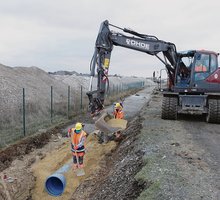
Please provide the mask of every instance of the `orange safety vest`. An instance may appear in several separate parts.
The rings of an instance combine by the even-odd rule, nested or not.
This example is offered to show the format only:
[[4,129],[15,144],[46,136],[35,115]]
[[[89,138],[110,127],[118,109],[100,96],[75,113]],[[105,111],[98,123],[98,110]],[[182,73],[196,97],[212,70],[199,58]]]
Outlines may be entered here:
[[206,66],[202,65],[198,65],[200,66],[196,66],[195,69],[196,72],[206,72],[207,70]]
[[[75,130],[74,128],[71,133],[71,150],[73,153],[74,156],[76,153],[76,151],[78,156],[83,156],[85,152],[85,144],[86,134],[87,136],[86,131],[85,133],[82,129],[80,133],[76,133]],[[77,150],[74,149],[74,147],[75,147],[78,146]]]
[[124,117],[124,112],[121,110],[117,111],[115,110],[113,114],[114,114],[115,119],[123,119]]

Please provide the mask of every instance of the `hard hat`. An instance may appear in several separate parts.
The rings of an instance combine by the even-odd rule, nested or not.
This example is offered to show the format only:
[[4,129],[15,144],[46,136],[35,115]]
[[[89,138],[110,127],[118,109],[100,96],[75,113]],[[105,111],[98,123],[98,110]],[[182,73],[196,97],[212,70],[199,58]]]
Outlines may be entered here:
[[116,103],[115,106],[115,108],[121,108],[121,104],[120,103]]
[[81,130],[82,128],[82,124],[80,123],[76,123],[75,128],[75,130]]

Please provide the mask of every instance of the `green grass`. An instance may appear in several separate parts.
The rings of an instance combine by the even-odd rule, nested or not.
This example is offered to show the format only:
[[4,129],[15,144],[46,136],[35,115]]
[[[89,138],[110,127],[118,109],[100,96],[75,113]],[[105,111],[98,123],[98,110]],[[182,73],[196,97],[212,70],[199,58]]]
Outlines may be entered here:
[[152,183],[148,189],[143,191],[137,199],[140,200],[157,200],[157,194],[160,189],[160,182],[158,181],[156,181]]
[[150,184],[143,190],[138,198],[138,200],[157,200],[158,198],[158,194],[160,194],[161,190],[161,186],[164,180],[164,174],[158,169],[162,169],[164,167],[165,163],[164,164],[162,160],[161,162],[161,155],[154,155],[150,156],[145,156],[143,159],[143,160],[145,164],[140,171],[136,174],[135,179],[138,181],[143,181]]

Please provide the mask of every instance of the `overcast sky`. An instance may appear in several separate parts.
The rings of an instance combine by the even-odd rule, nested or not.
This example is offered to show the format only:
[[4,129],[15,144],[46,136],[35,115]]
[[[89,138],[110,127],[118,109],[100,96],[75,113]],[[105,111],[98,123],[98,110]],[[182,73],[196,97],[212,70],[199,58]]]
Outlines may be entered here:
[[[197,49],[205,49],[220,52],[220,27],[219,23],[220,15],[220,1],[216,0],[127,0],[33,0],[0,0],[0,63],[10,66],[36,66],[46,71],[69,70],[73,70],[84,73],[89,73],[89,65],[94,49],[94,45],[101,22],[107,19],[111,23],[121,27],[130,28],[138,32],[157,36],[159,39],[175,43],[178,50]],[[114,74],[144,76],[151,76],[153,72],[164,68],[157,58],[143,53],[120,47],[114,47],[112,54],[110,68],[110,74]]]

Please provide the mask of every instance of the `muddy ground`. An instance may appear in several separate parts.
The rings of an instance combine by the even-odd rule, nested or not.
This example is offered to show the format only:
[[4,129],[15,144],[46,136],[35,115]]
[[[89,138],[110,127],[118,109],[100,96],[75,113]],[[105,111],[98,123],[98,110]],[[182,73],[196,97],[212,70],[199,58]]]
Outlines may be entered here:
[[[180,116],[177,121],[163,120],[160,117],[160,111],[162,96],[156,91],[154,91],[150,100],[140,111],[135,113],[135,117],[130,117],[128,127],[124,132],[124,138],[116,142],[116,146],[109,144],[111,147],[106,149],[106,145],[94,143],[99,148],[105,150],[97,161],[96,169],[93,162],[85,167],[95,169],[88,171],[90,174],[81,181],[77,179],[73,182],[78,184],[76,190],[68,191],[70,199],[139,199],[143,200],[152,199],[160,200],[173,199],[212,199],[216,200],[220,199],[220,174],[219,169],[220,161],[219,157],[220,153],[219,149],[220,145],[220,125],[206,123],[203,117],[198,117]],[[12,159],[17,156],[12,153],[13,157],[7,156],[6,163],[1,160],[3,168],[2,175],[5,174],[12,177],[13,182],[10,182],[11,179],[2,182],[0,189],[0,199],[37,199],[35,191],[39,178],[34,171],[34,167],[39,166],[47,160],[51,152],[56,152],[61,153],[68,140],[60,135],[62,129],[58,129],[54,135],[45,138],[46,145],[42,149],[39,144],[31,148],[33,150],[26,152],[22,149],[23,154],[19,155],[17,160]],[[43,186],[39,191],[45,196],[40,199],[53,199],[43,191]],[[65,157],[66,161],[70,158]]]

